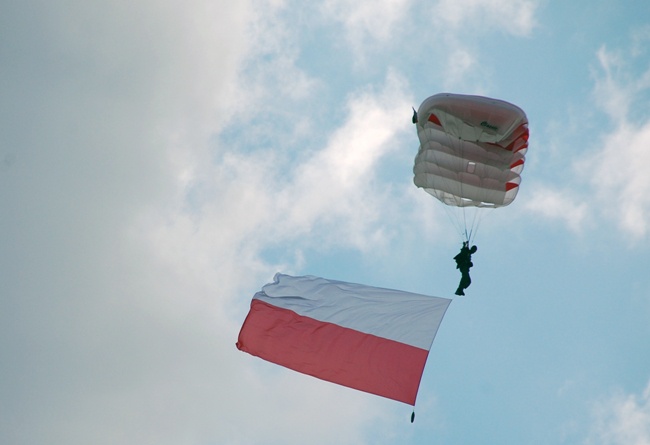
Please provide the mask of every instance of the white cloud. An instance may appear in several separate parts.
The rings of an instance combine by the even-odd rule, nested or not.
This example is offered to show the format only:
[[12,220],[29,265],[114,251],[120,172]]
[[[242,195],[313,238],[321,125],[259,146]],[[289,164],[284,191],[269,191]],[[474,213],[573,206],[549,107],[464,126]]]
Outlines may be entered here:
[[637,75],[629,65],[632,61],[621,52],[613,53],[602,47],[597,54],[601,71],[596,79],[594,94],[603,111],[608,114],[614,124],[614,128],[602,137],[600,150],[581,162],[580,167],[596,193],[596,199],[591,205],[610,218],[616,220],[621,229],[638,239],[646,236],[650,219],[650,180],[644,167],[650,162],[650,153],[647,149],[650,143],[650,117],[646,114],[634,115],[639,98],[643,98],[650,88],[650,69],[644,67],[645,71]]
[[441,0],[436,4],[434,17],[442,19],[446,24],[459,30],[470,30],[474,33],[477,28],[483,31],[495,28],[507,34],[512,34],[518,36],[528,36],[536,26],[535,14],[538,4],[536,0]]
[[361,248],[376,243],[381,235],[382,224],[379,219],[386,195],[381,191],[374,170],[382,158],[398,147],[395,137],[397,133],[408,130],[409,122],[404,117],[404,110],[409,110],[409,104],[404,98],[404,87],[398,78],[390,76],[385,90],[377,94],[365,92],[350,98],[348,105],[349,115],[345,124],[331,135],[325,148],[302,165],[296,167],[296,176],[292,184],[280,193],[281,199],[277,217],[296,226],[288,229],[292,232],[310,230],[315,224],[328,226],[329,236]]
[[537,186],[530,194],[525,206],[528,210],[551,220],[558,220],[564,223],[573,231],[577,233],[583,230],[587,221],[588,210],[587,205],[583,202],[578,201],[577,197],[571,195],[569,191],[563,191],[549,188],[542,186]]
[[453,45],[453,49],[447,57],[446,72],[444,78],[444,83],[447,88],[452,90],[463,84],[464,81],[470,76],[477,71],[477,66],[479,65],[479,61],[477,57],[470,49],[460,42],[458,42]]
[[643,101],[643,93],[650,89],[650,68],[645,65],[643,72],[639,73],[635,62],[644,60],[644,51],[639,47],[640,43],[650,39],[646,34],[650,34],[650,30],[645,32],[633,33],[633,42],[628,52],[620,51],[611,51],[604,46],[597,51],[598,69],[593,74],[595,78],[594,96],[596,101],[605,113],[607,113],[614,122],[620,125],[627,120],[634,120],[632,115],[639,101]]
[[[217,266],[219,274],[231,277],[230,282],[245,282],[247,276],[267,281],[271,277],[269,266],[262,263],[258,255],[265,248],[298,242],[304,246],[325,249],[327,245],[352,246],[363,250],[370,246],[377,248],[384,240],[384,230],[390,223],[379,218],[389,196],[379,185],[375,170],[382,159],[398,147],[395,137],[409,127],[409,120],[403,118],[409,104],[404,100],[403,86],[399,78],[390,75],[384,89],[378,92],[367,90],[349,98],[347,120],[324,141],[319,149],[295,160],[284,156],[271,149],[259,149],[249,152],[227,151],[216,165],[197,161],[190,169],[193,175],[188,184],[190,192],[200,195],[186,212],[182,201],[169,213],[151,214],[144,227],[158,224],[156,230],[143,229],[164,258],[180,270],[189,267],[200,267],[194,274],[198,276],[207,275]],[[215,262],[215,251],[229,257]],[[294,262],[301,262],[301,252],[296,250]]]
[[432,4],[425,2],[418,7],[429,17],[430,29],[424,29],[417,39],[426,41],[429,46],[435,46],[429,51],[435,51],[436,59],[445,62],[439,64],[440,78],[445,88],[449,90],[461,90],[469,88],[473,94],[483,94],[482,91],[490,89],[489,81],[490,73],[488,60],[482,60],[486,52],[480,49],[485,42],[485,37],[494,32],[519,37],[527,37],[531,35],[536,26],[536,13],[539,1],[533,0],[440,0]]
[[650,383],[644,390],[641,394],[626,394],[620,393],[596,404],[593,411],[594,421],[590,434],[585,443],[589,445],[650,445]]
[[322,7],[326,14],[343,23],[347,33],[347,37],[357,54],[363,54],[365,45],[384,44],[400,33],[399,27],[409,12],[411,0],[379,0],[371,2],[366,2],[354,0],[327,0]]
[[645,237],[650,227],[650,180],[645,167],[650,161],[650,154],[647,149],[650,144],[650,121],[639,128],[628,123],[621,124],[613,133],[606,136],[602,142],[603,148],[584,163],[585,169],[590,171],[591,185],[596,192],[595,199],[592,204],[597,210],[616,222],[619,227],[637,239]]
[[[282,241],[312,239],[364,248],[382,240],[387,223],[378,217],[388,195],[376,185],[376,168],[398,145],[395,138],[410,126],[404,82],[391,73],[383,86],[356,92],[349,97],[343,123],[328,136],[311,139],[312,117],[291,107],[315,96],[319,83],[297,69],[291,39],[273,20],[279,4],[238,2],[174,1],[106,4],[70,1],[65,11],[44,1],[37,7],[15,6],[0,18],[2,40],[17,50],[0,53],[2,70],[1,134],[0,201],[2,209],[0,307],[0,360],[4,364],[0,384],[0,442],[17,444],[224,443],[361,443],[364,431],[386,408],[374,398],[282,370],[235,350],[236,335],[252,295],[277,270],[261,259],[261,251]],[[284,129],[273,127],[302,114],[294,131],[276,140]],[[225,128],[259,129],[219,138]],[[283,151],[283,143],[308,145],[308,150]],[[297,76],[299,88],[290,88],[281,73]],[[257,42],[275,42],[261,55]],[[302,260],[299,251],[286,267],[295,267]],[[255,59],[240,69],[248,56]]]
[[[610,118],[603,120],[598,132],[585,137],[586,143],[595,148],[591,151],[582,152],[571,164],[571,171],[564,174],[570,175],[565,187],[539,187],[528,204],[527,208],[550,219],[563,220],[571,230],[577,231],[594,222],[593,217],[599,216],[613,223],[634,240],[645,238],[650,228],[650,179],[644,166],[650,163],[650,116],[643,112],[645,103],[644,99],[650,91],[650,69],[644,65],[640,74],[633,63],[640,52],[635,43],[629,54],[622,51],[610,51],[601,46],[596,55],[599,69],[594,71],[595,81],[593,95],[599,110]],[[559,147],[560,152],[567,149]]]

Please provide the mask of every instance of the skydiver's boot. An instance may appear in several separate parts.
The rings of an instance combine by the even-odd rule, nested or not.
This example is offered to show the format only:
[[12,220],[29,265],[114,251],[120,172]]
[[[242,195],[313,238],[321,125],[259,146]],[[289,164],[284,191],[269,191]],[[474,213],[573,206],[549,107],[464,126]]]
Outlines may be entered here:
[[462,288],[461,290],[460,286],[455,293],[455,295],[463,296],[465,295],[464,293]]

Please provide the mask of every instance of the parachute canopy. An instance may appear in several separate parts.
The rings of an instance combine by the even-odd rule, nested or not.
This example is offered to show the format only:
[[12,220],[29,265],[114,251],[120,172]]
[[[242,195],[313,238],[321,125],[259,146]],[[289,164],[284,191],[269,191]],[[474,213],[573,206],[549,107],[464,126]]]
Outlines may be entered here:
[[253,298],[250,309],[239,334],[237,348],[263,359],[311,376],[359,390],[414,405],[424,366],[437,331],[451,300],[411,293],[325,279],[312,276],[294,277],[277,273],[274,282],[265,286]]
[[417,113],[417,128],[420,145],[414,167],[414,183],[447,205],[459,207],[500,207],[509,205],[516,197],[521,179],[520,174],[523,170],[529,135],[527,117],[519,107],[504,101],[485,97],[444,93],[431,96],[422,103]]

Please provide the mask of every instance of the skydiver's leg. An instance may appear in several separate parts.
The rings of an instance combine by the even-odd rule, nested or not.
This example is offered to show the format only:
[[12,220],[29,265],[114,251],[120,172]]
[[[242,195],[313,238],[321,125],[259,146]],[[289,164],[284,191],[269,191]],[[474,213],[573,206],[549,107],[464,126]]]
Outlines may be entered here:
[[[460,281],[458,290],[461,292],[465,289],[471,284],[471,280],[468,273],[463,271],[462,276]],[[465,294],[463,293],[462,293],[463,296]],[[460,294],[456,293],[459,295],[461,295]]]

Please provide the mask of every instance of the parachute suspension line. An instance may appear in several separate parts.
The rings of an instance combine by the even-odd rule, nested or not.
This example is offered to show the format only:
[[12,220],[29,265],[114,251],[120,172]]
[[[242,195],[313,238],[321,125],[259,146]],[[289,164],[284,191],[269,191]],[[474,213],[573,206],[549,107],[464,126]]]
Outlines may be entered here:
[[463,241],[465,241],[468,243],[469,243],[472,235],[472,230],[470,229],[468,233],[467,226],[465,226]]
[[438,206],[443,208],[445,214],[451,225],[462,238],[463,231],[462,227],[459,222],[457,217],[457,213],[455,216],[454,214],[454,209],[451,209],[449,206],[445,205],[441,205],[443,206]]
[[469,245],[470,244],[472,239],[475,234],[476,229],[475,222],[476,224],[477,214],[478,212],[475,210],[471,225],[469,231],[469,233],[466,228],[465,239],[465,240],[468,244]]
[[496,208],[486,208],[478,209],[477,207],[477,211],[474,218],[475,222],[473,222],[472,227],[470,231],[470,234],[467,241],[469,242],[476,237],[477,232],[480,227],[482,222],[486,215],[491,214]]
[[461,223],[459,219],[458,209],[449,206],[445,204],[446,205],[438,206],[443,208],[446,215],[449,221],[456,231],[461,238],[463,238],[465,232]]
[[[467,237],[467,220],[466,216],[467,210],[464,206],[460,208],[460,210],[462,218],[462,237],[465,238]],[[461,194],[464,193],[463,188],[463,184],[461,180],[460,185]]]
[[475,234],[477,230],[483,215],[483,211],[479,208],[475,208],[474,213],[467,240],[468,244],[471,240],[472,236],[475,236]]

